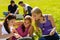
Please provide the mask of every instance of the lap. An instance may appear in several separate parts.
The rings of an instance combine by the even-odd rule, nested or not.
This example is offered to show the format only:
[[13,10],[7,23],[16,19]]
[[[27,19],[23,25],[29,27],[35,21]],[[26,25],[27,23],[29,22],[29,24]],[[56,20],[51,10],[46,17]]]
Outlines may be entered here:
[[59,37],[57,33],[56,33],[52,36],[41,37],[39,40],[59,40]]

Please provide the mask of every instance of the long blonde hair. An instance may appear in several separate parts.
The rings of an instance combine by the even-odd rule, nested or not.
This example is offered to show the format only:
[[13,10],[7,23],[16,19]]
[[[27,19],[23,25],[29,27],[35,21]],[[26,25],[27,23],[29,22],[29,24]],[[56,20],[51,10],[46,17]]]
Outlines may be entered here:
[[31,12],[31,13],[35,13],[38,14],[43,12],[37,7],[34,7]]
[[[39,15],[40,13],[43,18],[42,12],[38,7],[34,7],[31,12],[32,14],[35,13]],[[35,23],[36,26],[38,26],[39,22],[39,20],[36,20]]]

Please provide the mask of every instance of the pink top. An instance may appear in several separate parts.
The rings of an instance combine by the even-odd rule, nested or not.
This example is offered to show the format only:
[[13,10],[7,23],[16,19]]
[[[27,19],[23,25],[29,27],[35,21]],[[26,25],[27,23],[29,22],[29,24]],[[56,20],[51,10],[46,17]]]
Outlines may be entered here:
[[17,32],[18,32],[20,36],[24,37],[28,35],[28,33],[30,26],[28,28],[27,27],[23,33],[22,28],[24,26],[20,26],[17,28]]

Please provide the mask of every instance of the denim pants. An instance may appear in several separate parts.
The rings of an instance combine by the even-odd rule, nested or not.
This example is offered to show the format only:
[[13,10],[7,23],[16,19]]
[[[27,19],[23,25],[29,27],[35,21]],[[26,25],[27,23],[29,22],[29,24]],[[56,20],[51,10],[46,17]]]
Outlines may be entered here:
[[7,16],[8,14],[8,12],[3,12],[3,15]]
[[39,38],[39,40],[59,40],[59,37],[57,33],[56,33],[52,36],[47,36]]

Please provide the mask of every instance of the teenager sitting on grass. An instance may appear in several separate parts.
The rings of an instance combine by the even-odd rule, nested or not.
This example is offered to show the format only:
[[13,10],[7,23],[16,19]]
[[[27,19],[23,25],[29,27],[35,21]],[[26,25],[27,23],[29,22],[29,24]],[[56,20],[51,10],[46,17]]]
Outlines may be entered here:
[[41,10],[37,7],[36,7],[32,9],[32,16],[35,22],[37,30],[40,28],[42,32],[42,38],[38,39],[41,40],[59,40],[59,37],[56,31],[56,28],[54,20],[52,16],[50,15],[42,15],[42,14]]
[[[21,25],[16,29],[21,38],[26,37],[32,37],[34,29],[32,25],[32,20],[30,16],[26,16],[24,19],[24,23]],[[13,40],[18,40],[15,38],[13,38]]]
[[18,4],[23,7],[24,16],[29,15],[31,16],[31,13],[32,7],[27,4],[26,4],[22,1],[21,0]]
[[[13,36],[16,36],[14,37],[19,38],[20,37],[16,31],[13,26],[15,22],[16,18],[15,16],[10,14],[11,15],[9,15],[5,18],[4,23],[0,25],[0,39],[9,38]],[[18,35],[15,35],[16,34]]]
[[18,7],[15,3],[14,1],[10,1],[10,5],[8,5],[8,12],[4,12],[5,17],[6,16],[11,13],[15,15],[19,13],[19,11]]
[[8,13],[11,13],[16,15],[17,13],[18,15],[18,10],[19,12],[18,7],[17,5],[16,5],[14,1],[10,1],[10,5],[8,5]]

